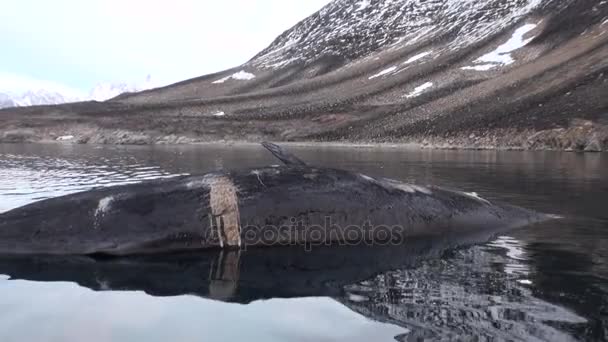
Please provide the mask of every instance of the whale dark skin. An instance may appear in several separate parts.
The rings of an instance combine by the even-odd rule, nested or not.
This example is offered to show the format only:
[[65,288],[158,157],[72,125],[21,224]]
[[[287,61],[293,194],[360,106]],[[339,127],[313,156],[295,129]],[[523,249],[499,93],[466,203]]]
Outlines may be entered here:
[[111,255],[146,254],[216,248],[242,248],[298,244],[311,245],[338,242],[345,244],[369,243],[398,244],[409,238],[453,233],[514,228],[549,219],[547,215],[505,204],[491,203],[474,195],[433,186],[423,187],[403,183],[395,180],[374,178],[347,171],[309,166],[277,145],[264,143],[266,148],[286,164],[282,166],[234,171],[220,171],[200,176],[185,176],[136,184],[111,187],[40,201],[0,215],[0,254]]

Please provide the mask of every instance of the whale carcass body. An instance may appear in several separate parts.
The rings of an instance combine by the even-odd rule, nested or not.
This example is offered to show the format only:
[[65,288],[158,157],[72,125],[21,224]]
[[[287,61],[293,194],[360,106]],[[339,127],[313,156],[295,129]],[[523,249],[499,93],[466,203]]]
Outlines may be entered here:
[[501,230],[518,227],[547,219],[546,215],[506,204],[492,203],[475,195],[433,186],[422,187],[388,179],[376,178],[348,171],[309,166],[274,144],[264,145],[286,165],[236,171],[220,171],[198,176],[185,176],[136,184],[104,188],[40,201],[0,215],[0,254],[98,254],[119,255],[168,252],[215,248],[244,248],[270,246],[334,244],[400,244],[409,238],[486,230]]

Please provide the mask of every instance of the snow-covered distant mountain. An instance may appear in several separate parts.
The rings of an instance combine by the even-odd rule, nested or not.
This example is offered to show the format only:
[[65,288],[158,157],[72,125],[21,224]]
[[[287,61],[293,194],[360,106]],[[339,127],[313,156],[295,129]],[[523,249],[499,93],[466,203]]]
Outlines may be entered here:
[[129,92],[136,92],[150,89],[159,86],[153,82],[150,75],[148,75],[143,83],[135,84],[123,83],[106,83],[108,82],[99,83],[90,91],[88,99],[98,101],[104,101],[115,97],[121,94]]
[[0,93],[0,108],[13,107],[14,105],[14,104],[11,98],[8,94]]
[[[148,74],[145,81],[141,83],[134,83],[130,84],[125,82],[115,83],[103,82],[98,84],[87,94],[72,90],[66,87],[59,87],[50,82],[31,82],[28,84],[19,83],[16,90],[11,89],[12,85],[18,83],[13,80],[4,80],[0,82],[0,108],[29,106],[38,105],[48,105],[91,100],[100,101],[104,101],[112,98],[127,92],[135,92],[150,89],[156,86]],[[18,91],[25,88],[26,90]]]
[[35,90],[32,90],[17,94],[9,93],[0,93],[0,108],[11,107],[17,107],[37,105],[58,104],[79,101],[80,97],[75,97],[50,90],[39,89]]

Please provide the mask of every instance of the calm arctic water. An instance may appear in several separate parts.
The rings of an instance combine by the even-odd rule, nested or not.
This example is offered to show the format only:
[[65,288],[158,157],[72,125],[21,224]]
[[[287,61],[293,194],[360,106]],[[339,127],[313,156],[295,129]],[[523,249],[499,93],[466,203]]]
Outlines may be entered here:
[[[336,167],[421,184],[434,184],[475,192],[490,200],[500,200],[565,217],[559,220],[504,233],[490,242],[456,250],[435,242],[413,243],[398,250],[380,251],[337,250],[312,253],[280,250],[233,253],[212,252],[185,256],[170,256],[154,259],[98,260],[87,258],[0,259],[0,312],[0,341],[195,341],[208,340],[319,341],[470,340],[518,340],[533,341],[606,340],[608,336],[608,154],[400,150],[396,149],[290,148],[304,160],[320,166]],[[256,147],[121,147],[0,145],[0,212],[35,201],[97,187],[177,175],[201,173],[220,168],[244,168],[278,163],[266,151]]]

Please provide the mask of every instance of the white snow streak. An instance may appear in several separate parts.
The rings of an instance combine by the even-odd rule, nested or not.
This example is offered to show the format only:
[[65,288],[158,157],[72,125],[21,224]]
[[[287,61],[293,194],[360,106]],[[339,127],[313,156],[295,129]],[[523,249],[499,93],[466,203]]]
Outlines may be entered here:
[[405,64],[409,64],[418,60],[425,57],[426,56],[432,53],[432,51],[427,51],[413,56],[404,62],[402,63]]
[[280,47],[269,52],[262,56],[260,57],[264,57],[268,56],[273,55],[294,45],[299,42],[300,38],[290,38],[289,40]]
[[230,79],[239,80],[250,80],[256,77],[255,76],[255,75],[251,73],[246,72],[242,69],[241,71],[217,80],[211,83],[216,84],[218,84],[223,83],[228,80]]
[[460,69],[467,70],[486,71],[496,67],[498,66],[495,64],[480,64],[482,65],[468,66],[463,67]]
[[404,96],[408,98],[416,97],[423,93],[426,89],[430,88],[434,85],[433,84],[432,82],[427,82],[417,87],[410,93]]
[[510,53],[527,45],[533,38],[523,39],[524,35],[535,28],[537,24],[526,24],[516,30],[510,39],[505,43],[501,45],[495,50],[478,58],[475,62],[483,62],[500,64],[507,65],[512,64],[514,61]]
[[374,75],[369,77],[369,80],[389,74],[395,71],[397,68],[396,66],[392,66]]

